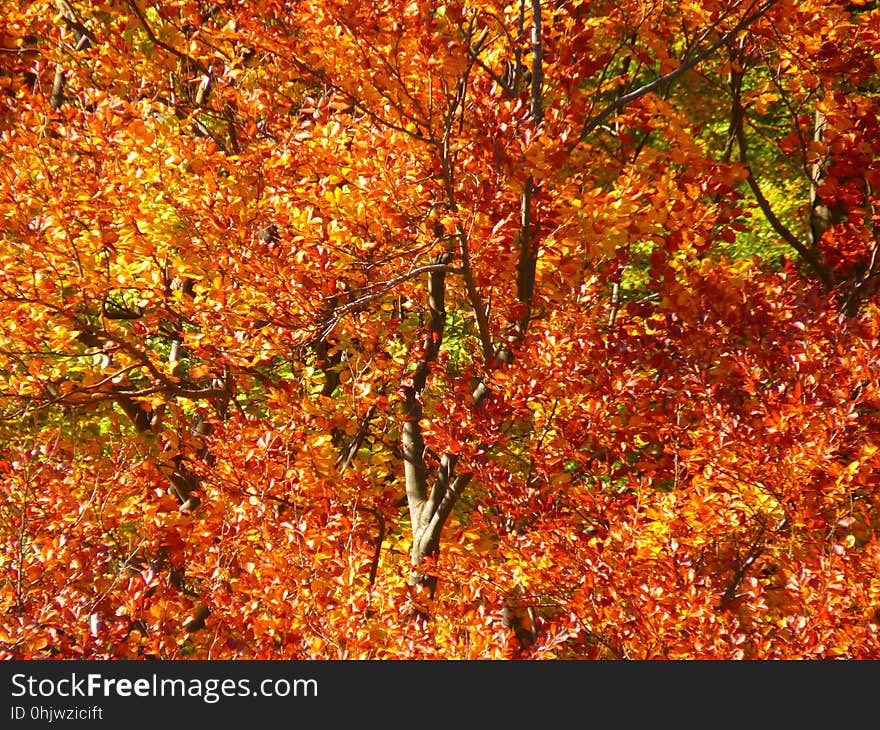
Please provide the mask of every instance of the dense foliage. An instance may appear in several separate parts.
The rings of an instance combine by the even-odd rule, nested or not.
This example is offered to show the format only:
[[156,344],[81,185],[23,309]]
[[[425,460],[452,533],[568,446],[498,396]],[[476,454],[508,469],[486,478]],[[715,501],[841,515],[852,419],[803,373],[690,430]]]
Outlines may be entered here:
[[876,304],[880,214],[880,12],[875,3],[826,0],[380,0],[222,0],[38,0],[5,4],[0,36],[0,656],[7,658],[868,658],[880,653],[880,310]]

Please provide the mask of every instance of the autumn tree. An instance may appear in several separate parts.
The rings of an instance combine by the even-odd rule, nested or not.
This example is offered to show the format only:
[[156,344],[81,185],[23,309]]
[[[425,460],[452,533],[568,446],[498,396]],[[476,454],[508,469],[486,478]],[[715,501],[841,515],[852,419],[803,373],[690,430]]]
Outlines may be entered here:
[[876,656],[880,583],[875,525],[878,452],[877,71],[880,13],[872,3],[766,0],[578,2],[213,2],[39,2],[7,10],[0,46],[2,197],[0,472],[3,476],[0,652],[6,657],[177,658],[770,658]]

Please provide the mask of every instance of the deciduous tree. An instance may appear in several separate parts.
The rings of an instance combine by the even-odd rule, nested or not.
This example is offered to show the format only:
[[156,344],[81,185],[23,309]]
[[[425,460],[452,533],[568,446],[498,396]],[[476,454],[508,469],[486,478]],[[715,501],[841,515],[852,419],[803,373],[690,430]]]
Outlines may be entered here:
[[2,552],[0,655],[10,657],[169,658],[866,658],[878,652],[878,372],[878,72],[880,13],[873,3],[775,0],[572,2],[478,0],[375,2],[37,1],[6,9],[0,44],[0,219],[0,365],[0,448]]

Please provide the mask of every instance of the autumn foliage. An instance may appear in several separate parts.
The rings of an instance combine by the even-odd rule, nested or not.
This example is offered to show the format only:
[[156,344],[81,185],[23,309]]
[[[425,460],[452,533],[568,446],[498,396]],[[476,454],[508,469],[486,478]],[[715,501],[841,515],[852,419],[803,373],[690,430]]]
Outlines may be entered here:
[[523,0],[315,1],[39,0],[4,4],[0,41],[0,658],[324,659],[705,659],[876,658],[880,655],[880,260],[880,11],[876,3],[827,0]]

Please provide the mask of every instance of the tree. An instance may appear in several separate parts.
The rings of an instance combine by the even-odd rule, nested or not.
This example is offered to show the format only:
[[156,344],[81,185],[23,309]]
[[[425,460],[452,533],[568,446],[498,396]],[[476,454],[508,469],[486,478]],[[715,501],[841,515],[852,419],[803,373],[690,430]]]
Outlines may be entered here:
[[[870,4],[737,0],[706,3],[583,2],[255,3],[37,2],[7,12],[2,48],[2,233],[0,467],[4,475],[2,652],[9,657],[320,658],[866,657],[876,653],[877,349],[877,92],[874,84],[880,15]],[[735,257],[770,236],[776,256]]]

